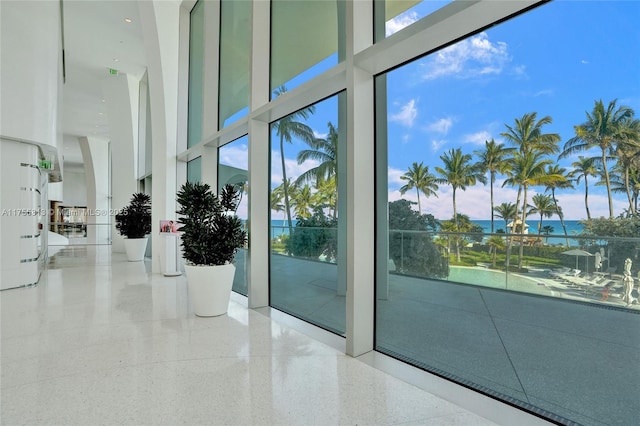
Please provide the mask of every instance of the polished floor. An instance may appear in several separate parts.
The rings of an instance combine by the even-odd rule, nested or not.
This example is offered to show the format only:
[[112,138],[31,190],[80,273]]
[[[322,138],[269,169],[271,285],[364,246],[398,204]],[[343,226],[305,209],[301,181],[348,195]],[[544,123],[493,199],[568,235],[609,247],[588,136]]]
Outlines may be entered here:
[[[95,424],[146,425],[259,425],[280,424],[303,425],[371,424],[390,425],[450,425],[543,424],[541,420],[457,386],[428,376],[374,353],[355,359],[344,354],[344,339],[306,325],[270,309],[249,310],[244,297],[233,296],[227,315],[213,318],[195,318],[189,305],[184,277],[166,277],[149,273],[147,263],[127,263],[123,254],[110,254],[110,247],[67,247],[54,257],[37,287],[1,292],[1,353],[0,424],[5,425],[91,425]],[[426,391],[406,382],[422,383]]]

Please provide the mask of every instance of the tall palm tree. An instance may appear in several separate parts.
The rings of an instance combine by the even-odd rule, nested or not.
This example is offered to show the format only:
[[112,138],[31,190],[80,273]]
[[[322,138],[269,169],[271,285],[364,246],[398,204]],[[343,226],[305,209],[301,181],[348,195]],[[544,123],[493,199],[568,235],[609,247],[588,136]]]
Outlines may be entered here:
[[284,195],[283,189],[284,185],[282,184],[275,188],[271,191],[270,200],[271,210],[278,212],[285,212],[285,207],[283,203]]
[[492,236],[487,240],[487,244],[490,248],[490,255],[492,251],[493,252],[492,261],[492,268],[496,268],[497,254],[497,250],[500,249],[504,249],[505,245],[503,238],[498,236]]
[[[441,177],[436,179],[436,183],[447,184],[452,186],[453,217],[456,228],[459,229],[458,224],[456,200],[456,193],[457,189],[465,190],[469,186],[475,185],[479,181],[486,185],[486,178],[478,164],[471,164],[472,156],[469,154],[463,154],[460,148],[450,150],[439,157],[443,162],[443,167],[436,167],[435,169]],[[459,244],[456,242],[456,254],[458,262],[460,261],[460,251]]]
[[587,215],[587,219],[590,220],[591,218],[590,212],[588,204],[588,176],[597,177],[598,175],[598,170],[594,164],[593,158],[587,158],[579,155],[578,160],[574,161],[571,165],[573,169],[568,176],[574,179],[576,183],[580,184],[580,182],[584,177],[585,189],[585,207]]
[[422,212],[420,198],[420,192],[423,192],[426,197],[433,195],[437,196],[438,185],[437,185],[435,176],[429,172],[428,166],[424,166],[422,162],[418,163],[414,162],[400,179],[408,182],[400,188],[400,192],[403,196],[408,191],[412,189],[416,190],[418,202],[418,208],[420,215]]
[[494,233],[494,191],[493,185],[494,185],[497,173],[505,173],[509,163],[504,160],[513,150],[512,148],[506,148],[504,144],[497,144],[493,138],[489,141],[485,141],[485,149],[474,151],[474,152],[480,159],[479,163],[481,168],[484,173],[489,172],[490,176],[490,193],[491,215],[491,233]]
[[586,112],[587,120],[582,124],[574,126],[575,136],[567,141],[559,158],[563,158],[577,152],[587,151],[592,148],[598,148],[602,151],[600,157],[593,157],[596,166],[603,170],[608,199],[610,219],[614,217],[610,177],[607,163],[613,158],[616,143],[623,138],[624,130],[624,123],[633,118],[634,112],[631,108],[624,106],[617,106],[617,100],[610,101],[606,108],[601,100],[597,100],[591,113]]
[[296,186],[292,186],[291,196],[292,198],[291,200],[294,207],[294,211],[297,218],[307,219],[312,215],[311,211],[313,204],[313,194],[309,185],[305,185],[301,187]]
[[[518,197],[516,203],[517,206],[521,205],[520,197],[523,197],[522,203],[523,207],[527,205],[528,187],[543,184],[559,177],[546,175],[545,167],[551,163],[551,160],[543,157],[543,153],[531,151],[523,153],[518,152],[511,160],[511,167],[507,174],[508,178],[505,181],[503,185],[518,186]],[[521,237],[519,254],[518,269],[522,268],[524,240]],[[522,209],[521,225],[523,229],[526,222],[527,208]],[[513,240],[509,239],[509,250]]]
[[558,176],[558,178],[549,180],[545,185],[545,191],[551,191],[553,203],[555,207],[555,212],[558,216],[561,222],[561,225],[563,229],[567,246],[569,246],[569,242],[568,235],[562,211],[558,203],[555,193],[555,189],[573,189],[574,187],[568,176],[566,169],[561,167],[557,164],[554,164],[547,167],[547,174],[550,176]]
[[518,214],[518,210],[516,204],[508,202],[503,202],[498,206],[494,207],[495,216],[504,220],[505,222],[505,231],[508,232],[508,225],[509,221],[513,221],[515,223]]
[[[315,161],[318,165],[302,173],[294,182],[298,185],[313,182],[317,191],[314,195],[314,201],[320,204],[325,204],[332,209],[332,214],[334,218],[337,216],[337,183],[338,151],[339,135],[338,130],[330,121],[328,124],[329,132],[327,138],[315,138],[309,143],[310,149],[301,150],[298,154],[297,159],[299,165],[308,160]],[[328,191],[334,192],[329,195]]]
[[[524,228],[526,219],[527,191],[529,186],[542,183],[540,179],[544,173],[544,167],[551,162],[547,159],[543,159],[544,155],[558,153],[558,144],[561,139],[558,133],[543,133],[543,126],[552,123],[552,118],[546,115],[538,120],[536,111],[522,115],[521,119],[515,118],[513,127],[505,124],[507,131],[500,134],[519,150],[510,160],[510,170],[506,173],[509,177],[503,185],[518,186],[516,206],[520,208],[520,199],[524,192],[522,203],[522,227]],[[523,248],[523,242],[521,238],[520,245],[518,269],[522,268]],[[508,251],[509,253],[513,239],[509,239]]]
[[532,205],[529,205],[529,210],[528,214],[540,214],[540,219],[538,227],[538,235],[541,235],[542,229],[543,217],[551,218],[553,214],[557,212],[556,206],[555,206],[551,196],[543,194],[537,194],[532,197]]
[[543,227],[542,228],[542,233],[545,234],[545,242],[548,243],[549,237],[549,235],[553,233],[554,232],[554,228],[552,226],[546,225]]
[[[292,233],[292,225],[289,186],[289,182],[286,173],[285,159],[284,142],[292,143],[294,138],[298,138],[304,142],[309,143],[315,138],[313,131],[309,126],[298,120],[305,120],[316,111],[314,106],[309,106],[280,119],[274,123],[272,129],[275,129],[276,134],[279,138],[283,181],[283,191],[285,207],[290,234]],[[285,86],[280,86],[274,92],[275,97],[279,96],[287,91]]]
[[315,138],[310,141],[306,141],[309,145],[311,149],[302,150],[298,153],[297,160],[299,165],[308,160],[316,161],[320,164],[304,172],[297,178],[296,183],[299,184],[329,179],[337,174],[338,160],[338,146],[339,136],[337,128],[330,122],[328,124],[329,132],[326,139],[320,138]]
[[559,149],[558,144],[561,139],[559,134],[555,133],[542,133],[542,127],[552,123],[552,118],[548,115],[537,120],[537,112],[531,112],[523,115],[520,119],[516,118],[514,121],[514,126],[505,125],[507,132],[500,133],[504,138],[515,146],[520,152],[524,154],[528,152],[538,152],[544,154],[550,154],[557,153]]
[[640,120],[635,119],[633,120],[627,120],[623,125],[623,138],[617,143],[615,151],[618,161],[616,167],[620,172],[624,184],[623,191],[627,196],[630,214],[634,217],[637,213],[632,194],[631,175],[640,168]]
[[313,196],[313,205],[320,206],[323,208],[330,208],[333,219],[337,217],[337,175],[334,175],[330,178],[317,181],[315,187],[316,191]]

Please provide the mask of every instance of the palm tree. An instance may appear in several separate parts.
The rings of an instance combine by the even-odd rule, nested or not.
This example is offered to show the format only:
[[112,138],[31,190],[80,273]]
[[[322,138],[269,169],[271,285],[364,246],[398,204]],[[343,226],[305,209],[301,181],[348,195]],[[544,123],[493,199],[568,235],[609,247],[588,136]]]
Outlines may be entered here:
[[415,188],[417,194],[419,214],[422,214],[420,198],[419,193],[423,192],[426,197],[433,195],[437,196],[438,185],[436,183],[436,177],[429,172],[428,166],[424,166],[422,162],[418,164],[415,161],[414,164],[399,178],[408,182],[400,188],[400,192],[403,196],[408,191]]
[[318,166],[312,168],[304,172],[297,178],[296,183],[301,184],[307,182],[317,182],[321,180],[327,180],[337,175],[338,157],[338,146],[339,136],[337,128],[330,122],[328,123],[329,133],[326,139],[320,138],[315,138],[310,141],[306,141],[309,145],[311,149],[302,150],[298,153],[297,160],[299,165],[306,161],[310,160],[318,162]]
[[497,173],[504,173],[509,165],[504,159],[514,150],[511,148],[506,148],[504,144],[497,144],[493,138],[489,141],[485,141],[485,149],[474,151],[474,152],[480,159],[479,163],[483,173],[489,172],[490,176],[490,193],[491,215],[491,233],[494,233],[494,196],[493,185],[494,185]]
[[558,143],[561,139],[559,134],[555,133],[542,133],[542,127],[547,124],[552,124],[552,117],[546,116],[537,121],[537,112],[525,113],[520,119],[515,119],[513,128],[506,124],[507,132],[500,133],[505,139],[513,144],[521,153],[534,152],[538,152],[544,154],[552,154],[558,152]]
[[278,212],[285,212],[285,207],[283,203],[284,194],[283,189],[284,185],[282,184],[277,187],[273,189],[271,193],[270,200],[271,210]]
[[[446,153],[440,156],[444,167],[436,167],[435,170],[439,173],[441,177],[436,179],[436,183],[448,184],[452,186],[453,213],[453,217],[456,228],[458,228],[458,223],[456,201],[456,193],[457,189],[465,190],[469,186],[475,185],[479,181],[486,185],[486,178],[479,166],[471,163],[472,157],[470,154],[463,154],[460,148],[450,150]],[[459,244],[456,242],[456,249],[457,261],[460,262],[460,253]]]
[[584,178],[585,188],[585,207],[587,215],[587,219],[590,220],[591,218],[590,212],[588,204],[588,177],[590,176],[594,177],[598,176],[598,171],[594,164],[593,158],[588,158],[581,156],[579,156],[577,161],[573,162],[571,165],[574,169],[569,173],[568,177],[575,179],[575,182],[579,184],[582,178]]
[[313,206],[313,194],[309,185],[304,185],[303,187],[293,186],[291,188],[291,200],[294,207],[294,211],[297,219],[298,218],[306,219],[312,216],[311,210]]
[[323,208],[329,208],[331,211],[333,219],[337,217],[337,174],[328,179],[323,179],[317,182],[316,183],[316,191],[313,196],[313,205],[320,206]]
[[603,170],[605,183],[607,190],[610,218],[614,217],[610,178],[607,163],[612,159],[616,143],[623,138],[624,130],[624,123],[633,118],[634,112],[631,108],[624,106],[617,107],[617,100],[610,101],[606,108],[601,100],[597,100],[591,113],[586,112],[587,120],[582,124],[574,126],[575,136],[567,141],[559,158],[563,158],[577,152],[586,151],[593,147],[601,148],[601,157],[593,157],[595,164]]
[[[543,184],[559,177],[551,175],[546,175],[545,167],[551,163],[551,159],[544,159],[542,153],[530,151],[524,153],[518,152],[511,161],[512,165],[507,174],[508,178],[503,185],[519,186],[518,197],[516,202],[516,206],[520,206],[520,196],[523,195],[522,205],[526,207],[527,203],[528,187]],[[523,252],[523,240],[521,237],[520,243],[518,270],[522,268]],[[523,207],[522,212],[521,222],[523,229],[526,222],[527,209]],[[509,249],[512,241],[509,238]]]
[[546,187],[545,191],[551,191],[552,195],[552,199],[555,207],[555,211],[559,218],[563,229],[566,241],[566,245],[569,246],[568,234],[564,220],[562,211],[558,203],[555,193],[555,189],[573,189],[574,187],[570,180],[565,168],[563,168],[556,164],[554,164],[547,167],[547,175],[552,176],[558,176],[558,178],[549,180],[545,185]]
[[[305,120],[316,111],[314,106],[309,106],[280,119],[274,123],[272,129],[275,129],[276,133],[279,137],[283,183],[283,191],[285,207],[290,234],[292,233],[292,225],[289,186],[289,182],[286,173],[285,161],[284,142],[292,143],[294,138],[298,138],[304,142],[309,143],[315,138],[312,129],[307,125],[297,120]],[[287,91],[285,86],[280,86],[274,92],[274,97],[279,96]]]
[[505,248],[505,244],[504,239],[498,236],[492,236],[487,240],[487,244],[490,248],[490,253],[493,252],[492,261],[492,268],[496,268],[497,252],[498,249],[502,249],[501,250]]
[[[506,125],[507,132],[500,133],[504,138],[518,148],[518,152],[510,160],[511,167],[507,173],[509,177],[502,186],[507,184],[518,187],[516,206],[520,209],[520,198],[524,192],[522,203],[522,228],[525,224],[527,211],[527,191],[529,186],[543,183],[544,168],[551,160],[541,158],[547,154],[555,154],[558,150],[558,143],[561,139],[558,133],[542,133],[542,127],[553,122],[549,115],[537,120],[537,112],[531,112],[523,115],[520,119],[516,118],[513,127]],[[520,243],[519,261],[518,268],[522,269],[523,251],[523,242],[521,238]],[[510,252],[512,242],[510,238],[508,252]],[[516,224],[514,221],[514,229]]]
[[615,152],[618,158],[617,166],[623,179],[623,191],[627,196],[630,214],[634,217],[637,213],[632,194],[631,175],[640,168],[640,120],[626,120],[623,126],[623,139],[617,143]]
[[543,227],[542,228],[542,233],[546,236],[545,238],[545,242],[548,244],[549,235],[553,233],[554,229],[552,226],[546,225]]
[[529,205],[529,210],[528,214],[540,214],[540,221],[538,227],[538,235],[541,235],[542,229],[543,217],[551,218],[553,214],[557,212],[556,206],[555,206],[551,196],[543,194],[537,194],[532,197],[532,201],[533,205]]
[[518,210],[516,204],[508,202],[503,202],[498,206],[494,207],[494,211],[496,216],[504,220],[505,222],[505,231],[509,232],[508,231],[508,224],[510,220],[515,223],[518,214]]

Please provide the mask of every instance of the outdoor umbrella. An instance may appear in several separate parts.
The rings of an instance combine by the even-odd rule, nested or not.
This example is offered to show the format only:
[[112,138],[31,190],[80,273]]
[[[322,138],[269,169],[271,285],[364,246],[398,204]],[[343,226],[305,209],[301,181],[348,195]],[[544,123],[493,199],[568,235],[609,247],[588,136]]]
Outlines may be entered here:
[[[589,257],[594,256],[594,255],[584,250],[578,249],[573,249],[560,253],[566,255],[571,255],[576,257],[576,265],[575,269],[578,269],[578,261],[579,257]],[[588,264],[586,264],[586,269],[585,267],[587,273],[588,271]]]

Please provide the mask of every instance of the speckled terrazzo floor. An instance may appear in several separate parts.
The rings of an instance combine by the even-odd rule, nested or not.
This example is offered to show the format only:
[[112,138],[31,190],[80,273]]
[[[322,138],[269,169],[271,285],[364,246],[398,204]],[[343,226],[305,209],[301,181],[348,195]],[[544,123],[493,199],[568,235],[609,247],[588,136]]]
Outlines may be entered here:
[[[184,277],[168,277],[149,273],[148,263],[128,263],[122,254],[110,254],[110,247],[79,246],[64,249],[53,259],[37,287],[1,292],[1,353],[0,424],[5,425],[151,425],[267,425],[274,424],[308,425],[367,424],[394,425],[489,425],[495,423],[469,410],[430,393],[371,366],[375,363],[349,357],[339,348],[274,318],[284,315],[266,308],[257,311],[246,308],[246,299],[233,295],[227,315],[213,318],[196,318],[189,303]],[[321,330],[331,339],[344,340]],[[531,418],[531,424],[541,424],[540,419]]]

